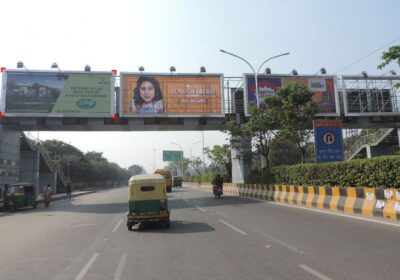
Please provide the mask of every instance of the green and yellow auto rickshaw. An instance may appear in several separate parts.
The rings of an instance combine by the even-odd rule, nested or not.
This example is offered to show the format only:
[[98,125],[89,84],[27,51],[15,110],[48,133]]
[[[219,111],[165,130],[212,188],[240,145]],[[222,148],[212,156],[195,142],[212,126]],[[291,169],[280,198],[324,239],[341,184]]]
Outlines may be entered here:
[[128,187],[129,189],[129,210],[127,216],[127,226],[130,231],[135,224],[146,222],[159,222],[164,224],[168,229],[170,225],[170,211],[168,205],[165,180],[163,176],[158,174],[148,174],[144,175],[137,175],[130,178]]
[[3,197],[3,209],[10,211],[14,211],[20,208],[31,206],[34,208],[37,206],[35,188],[33,183],[25,182],[20,182],[22,183],[17,183],[6,185],[2,187]]

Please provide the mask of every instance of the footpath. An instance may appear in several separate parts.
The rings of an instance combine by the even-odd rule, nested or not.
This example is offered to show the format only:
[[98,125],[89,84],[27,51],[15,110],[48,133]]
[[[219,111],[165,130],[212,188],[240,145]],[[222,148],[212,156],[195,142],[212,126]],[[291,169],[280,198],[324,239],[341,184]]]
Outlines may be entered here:
[[[94,188],[93,190],[79,191],[75,191],[71,193],[71,197],[75,197],[84,195],[96,192],[96,191]],[[64,193],[58,193],[60,194],[56,194],[52,195],[52,197],[51,201],[53,201],[62,200],[66,198],[66,194]],[[43,203],[43,197],[42,195],[38,195],[36,200],[38,205]]]

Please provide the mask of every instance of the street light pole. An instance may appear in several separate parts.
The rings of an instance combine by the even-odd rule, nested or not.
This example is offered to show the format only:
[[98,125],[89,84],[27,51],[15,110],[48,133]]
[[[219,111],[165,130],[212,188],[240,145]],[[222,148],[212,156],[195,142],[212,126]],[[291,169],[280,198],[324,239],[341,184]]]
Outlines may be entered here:
[[182,151],[181,162],[181,172],[182,180],[184,176],[183,171],[183,151],[182,147],[178,144],[174,142],[171,142],[171,144],[177,145],[180,149]]
[[257,108],[259,108],[260,102],[259,98],[258,83],[258,75],[260,70],[265,63],[275,58],[291,54],[289,52],[281,54],[271,57],[267,59],[262,63],[258,69],[258,71],[256,72],[253,67],[248,61],[241,57],[237,55],[227,51],[220,49],[220,52],[233,56],[245,62],[251,69],[253,73],[255,81],[255,91]]
[[155,162],[156,158],[155,153],[156,149],[153,149],[153,170],[154,168],[153,172],[155,172],[156,168],[156,163]]
[[196,141],[198,142],[195,142],[191,145],[190,152],[192,158],[193,158],[192,149],[195,144],[201,143],[201,141]]

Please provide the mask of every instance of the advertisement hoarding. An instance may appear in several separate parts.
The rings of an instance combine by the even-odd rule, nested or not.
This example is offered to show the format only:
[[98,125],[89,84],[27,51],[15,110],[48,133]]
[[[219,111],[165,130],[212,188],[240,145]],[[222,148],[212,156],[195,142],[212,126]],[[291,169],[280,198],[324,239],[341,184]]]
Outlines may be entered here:
[[163,74],[121,73],[121,94],[120,115],[125,116],[134,117],[171,115],[188,117],[193,116],[223,116],[222,75],[218,74],[181,74],[177,75]]
[[342,132],[341,120],[314,120],[315,151],[316,163],[321,163],[339,161],[344,161],[343,147]]
[[111,72],[52,72],[30,71],[5,71],[2,89],[2,95],[5,105],[5,111],[8,116],[71,116],[78,117],[85,116],[89,117],[102,116],[110,116],[112,113],[112,102],[114,86],[114,80]]
[[[258,75],[259,104],[260,108],[265,108],[264,97],[275,94],[276,90],[290,83],[296,83],[309,89],[313,94],[313,99],[317,104],[320,111],[317,115],[322,116],[339,116],[339,103],[336,85],[336,78],[333,76],[303,76],[281,75]],[[246,92],[247,103],[246,110],[246,116],[248,113],[248,106],[257,104],[255,80],[253,74],[245,74],[244,77]]]

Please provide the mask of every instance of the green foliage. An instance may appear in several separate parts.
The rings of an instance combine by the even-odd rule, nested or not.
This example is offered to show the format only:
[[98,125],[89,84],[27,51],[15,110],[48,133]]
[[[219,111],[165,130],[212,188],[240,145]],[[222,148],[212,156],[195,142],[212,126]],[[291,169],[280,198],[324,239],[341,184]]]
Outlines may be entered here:
[[106,184],[107,182],[126,181],[130,176],[128,170],[122,168],[103,157],[103,153],[99,152],[90,151],[85,154],[74,146],[57,140],[47,140],[41,144],[48,152],[52,160],[62,168],[64,174],[68,177],[68,171],[72,182],[79,182],[91,185],[102,184]]
[[[399,67],[400,65],[400,45],[395,45],[397,46],[391,46],[387,51],[383,52],[382,57],[382,63],[378,65],[378,69],[382,69],[388,65],[392,62],[396,62]],[[398,88],[400,88],[400,83],[396,83],[398,84],[394,85]]]
[[276,114],[273,114],[271,110],[267,110],[263,109],[260,110],[256,107],[252,106],[250,109],[250,116],[247,122],[242,125],[243,134],[252,139],[252,144],[255,148],[259,155],[263,156],[266,161],[266,167],[268,170],[270,166],[269,155],[271,151],[271,144],[276,134],[277,123]]
[[131,176],[139,175],[140,174],[144,174],[145,172],[144,168],[142,166],[135,164],[128,167],[128,171]]
[[317,104],[312,100],[312,93],[308,88],[295,83],[286,85],[278,90],[277,90],[276,95],[266,97],[265,102],[272,118],[278,122],[281,129],[278,134],[280,137],[295,143],[301,155],[302,163],[306,162],[305,161],[306,145],[309,141],[313,133],[312,128],[312,122],[315,116],[318,112]]
[[212,172],[217,173],[226,174],[226,176],[229,180],[230,181],[232,177],[232,168],[231,151],[230,146],[225,144],[224,146],[215,145],[211,151],[208,147],[204,149],[207,156],[211,161],[211,166]]
[[396,45],[398,46],[391,46],[387,51],[383,52],[382,57],[382,63],[378,65],[378,68],[381,69],[388,65],[392,62],[396,62],[400,67],[400,45]]
[[301,185],[326,185],[346,187],[368,187],[383,188],[400,187],[400,156],[384,156],[370,159],[356,160],[348,162],[340,162],[321,164],[309,164],[285,166],[274,167],[272,170],[276,182],[283,183],[287,183]]

